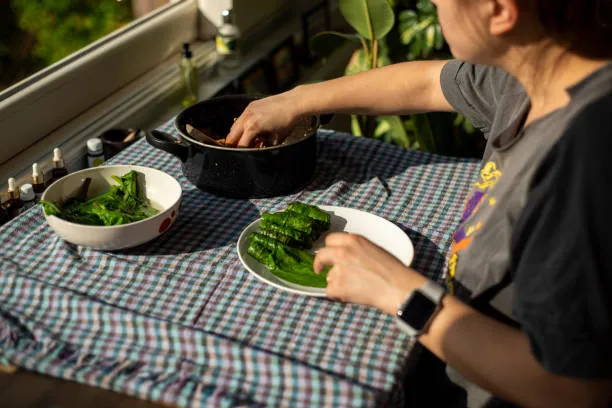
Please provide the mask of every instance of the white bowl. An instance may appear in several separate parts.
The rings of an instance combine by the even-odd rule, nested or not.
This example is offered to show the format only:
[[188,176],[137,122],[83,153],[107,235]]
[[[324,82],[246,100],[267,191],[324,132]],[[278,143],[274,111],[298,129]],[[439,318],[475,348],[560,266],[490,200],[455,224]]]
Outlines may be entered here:
[[141,166],[119,165],[110,165],[91,168],[75,172],[61,178],[49,186],[42,195],[41,199],[56,203],[60,202],[64,199],[73,195],[81,185],[83,179],[90,176],[91,182],[88,192],[88,198],[102,194],[108,191],[111,185],[118,184],[110,176],[121,176],[132,170],[138,172],[138,181],[146,197],[159,212],[155,215],[140,221],[122,225],[112,226],[94,226],[75,223],[67,221],[56,216],[45,216],[50,227],[61,237],[66,241],[74,244],[102,250],[115,250],[128,248],[140,245],[154,239],[165,232],[178,217],[182,191],[179,182],[171,176],[159,170]]

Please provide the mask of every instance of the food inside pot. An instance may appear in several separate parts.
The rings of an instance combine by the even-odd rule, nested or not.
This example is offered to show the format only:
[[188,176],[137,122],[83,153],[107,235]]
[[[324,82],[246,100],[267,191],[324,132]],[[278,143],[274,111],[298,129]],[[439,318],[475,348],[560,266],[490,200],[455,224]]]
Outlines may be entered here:
[[[299,120],[291,134],[286,138],[285,138],[281,144],[287,144],[303,138],[311,134],[315,129],[315,125],[313,119],[309,117],[305,117]],[[240,147],[227,142],[225,137],[223,137],[211,127],[196,126],[195,124],[191,125],[205,135],[216,141],[218,145],[235,148]],[[262,148],[271,147],[277,145],[278,138],[274,135],[270,134],[263,134],[258,136],[253,140],[252,145],[243,149]],[[199,140],[196,134],[190,133],[190,135],[200,142],[207,143],[207,141]]]

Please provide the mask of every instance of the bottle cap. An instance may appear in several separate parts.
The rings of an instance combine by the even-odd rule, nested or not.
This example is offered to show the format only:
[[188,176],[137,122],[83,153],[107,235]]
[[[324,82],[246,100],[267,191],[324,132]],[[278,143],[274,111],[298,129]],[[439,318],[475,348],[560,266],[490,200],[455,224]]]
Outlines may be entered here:
[[103,144],[101,139],[97,138],[90,138],[92,139],[88,139],[86,144],[87,146],[88,152],[92,154],[101,154],[103,151]]
[[222,15],[223,23],[228,24],[232,24],[233,22],[233,14],[232,9],[224,9],[221,14]]
[[14,178],[9,178],[8,181],[8,187],[7,191],[9,200],[18,200],[20,197],[20,191]]
[[192,56],[192,52],[190,48],[190,44],[188,43],[183,43],[183,51],[182,53],[185,58],[191,58]]
[[11,177],[11,178],[8,179],[8,191],[16,191],[17,189],[17,184],[15,179]]
[[53,151],[53,167],[56,168],[63,168],[64,166],[63,154],[61,150],[59,148],[55,148]]
[[32,185],[28,183],[25,184],[24,184],[20,187],[21,197],[22,201],[31,201],[35,199],[35,193]]
[[32,168],[32,178],[33,184],[39,184],[44,183],[44,179],[38,163],[33,163]]

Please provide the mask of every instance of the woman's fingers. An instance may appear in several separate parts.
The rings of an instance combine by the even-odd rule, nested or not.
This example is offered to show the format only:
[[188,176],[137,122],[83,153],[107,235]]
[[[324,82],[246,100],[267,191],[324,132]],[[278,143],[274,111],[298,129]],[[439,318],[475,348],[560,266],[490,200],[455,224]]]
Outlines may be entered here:
[[322,272],[326,266],[332,266],[342,260],[346,258],[346,249],[341,247],[335,247],[327,246],[317,251],[314,259],[313,266],[314,270],[317,274]]
[[226,144],[233,145],[238,145],[241,139],[243,133],[242,116],[235,120],[226,138]]

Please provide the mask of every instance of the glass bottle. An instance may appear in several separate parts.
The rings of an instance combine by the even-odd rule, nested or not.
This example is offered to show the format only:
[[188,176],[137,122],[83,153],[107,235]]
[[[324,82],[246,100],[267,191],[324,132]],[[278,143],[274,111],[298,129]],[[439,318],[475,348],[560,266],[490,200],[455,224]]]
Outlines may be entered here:
[[20,210],[23,206],[23,203],[20,196],[20,190],[15,179],[13,178],[8,178],[8,184],[7,193],[8,199],[5,205],[8,211],[10,218],[14,218],[19,214]]
[[240,62],[240,38],[241,34],[239,29],[234,22],[232,9],[226,9],[222,11],[222,24],[218,29],[216,40],[216,48],[219,59],[220,66],[223,68],[232,69],[237,67]]
[[193,57],[189,42],[184,44],[180,63],[181,77],[182,75],[183,94],[181,103],[183,107],[187,107],[197,102],[198,100],[198,72],[192,57]]
[[33,189],[38,198],[44,192],[45,188],[45,182],[44,173],[41,169],[38,163],[33,163],[32,168],[32,177],[31,175]]
[[32,184],[28,183],[21,185],[20,189],[21,201],[23,202],[23,206],[20,211],[20,213],[24,212],[30,208],[36,205],[36,196]]
[[66,169],[63,154],[60,148],[55,148],[53,152],[53,156],[51,177],[50,184],[64,176],[68,174],[68,170]]
[[4,224],[9,221],[9,216],[8,211],[5,206],[5,204],[2,199],[2,197],[0,194],[0,226]]
[[105,159],[102,140],[99,138],[92,138],[87,140],[86,144],[87,148],[87,163],[88,167],[95,167],[100,165],[104,163]]

